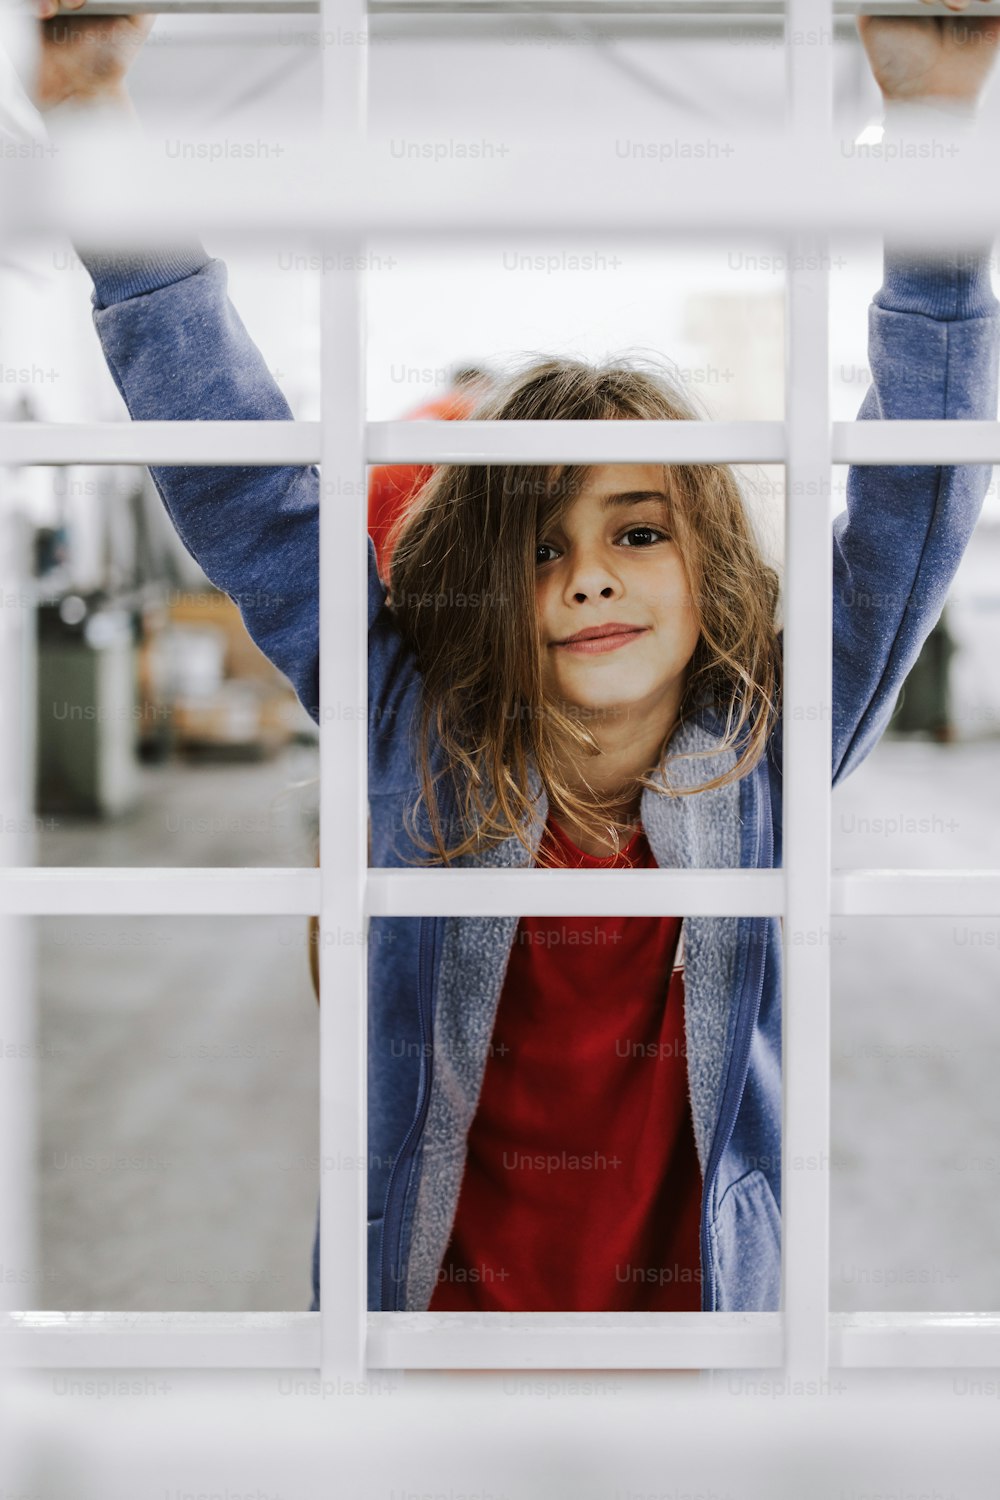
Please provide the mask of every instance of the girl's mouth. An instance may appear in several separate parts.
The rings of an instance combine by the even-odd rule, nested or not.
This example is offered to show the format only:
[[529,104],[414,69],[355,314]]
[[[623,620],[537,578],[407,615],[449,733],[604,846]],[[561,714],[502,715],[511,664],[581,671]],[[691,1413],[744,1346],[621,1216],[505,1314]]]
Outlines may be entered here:
[[559,643],[556,643],[558,649],[579,654],[601,654],[613,651],[637,639],[646,632],[645,628],[630,631]]

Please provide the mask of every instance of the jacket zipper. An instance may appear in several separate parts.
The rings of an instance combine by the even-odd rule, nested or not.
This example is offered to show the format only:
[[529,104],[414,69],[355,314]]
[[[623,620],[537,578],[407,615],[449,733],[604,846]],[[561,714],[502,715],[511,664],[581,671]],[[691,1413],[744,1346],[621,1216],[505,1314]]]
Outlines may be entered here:
[[[734,1086],[728,1089],[714,1137],[706,1172],[702,1202],[701,1231],[701,1254],[703,1274],[703,1311],[715,1311],[714,1306],[705,1307],[706,1287],[714,1287],[714,1271],[708,1233],[708,1210],[721,1157],[731,1138],[743,1089],[754,1027],[759,1013],[765,958],[765,940],[754,943],[754,954],[745,969],[740,989],[736,1032],[734,1036],[732,1054],[736,1061],[735,1076],[731,1068],[730,1076],[739,1080],[739,1089]],[[758,868],[770,868],[773,858],[773,837],[766,760],[762,760],[758,773],[762,789],[757,808],[759,829]],[[762,932],[766,933],[766,918],[758,918]],[[753,1005],[746,1003],[748,994],[753,996]]]
[[[418,942],[417,1003],[421,1042],[421,1060],[416,1113],[391,1170],[387,1188],[383,1224],[380,1308],[385,1311],[397,1311],[401,1278],[399,1273],[403,1212],[413,1156],[427,1116],[433,1067],[433,1035],[430,1003],[433,975],[433,961],[437,937],[437,918],[421,918]],[[394,1282],[391,1273],[393,1265],[397,1268],[397,1276]],[[428,923],[431,927],[430,941],[426,941]]]

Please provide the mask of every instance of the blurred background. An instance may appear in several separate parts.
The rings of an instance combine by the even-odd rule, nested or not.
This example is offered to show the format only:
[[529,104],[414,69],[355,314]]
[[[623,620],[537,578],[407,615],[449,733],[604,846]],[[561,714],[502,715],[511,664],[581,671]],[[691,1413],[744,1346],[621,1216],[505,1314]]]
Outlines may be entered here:
[[[37,964],[37,1035],[30,1047],[0,1047],[7,1069],[36,1072],[40,1261],[5,1269],[8,1305],[71,1309],[305,1309],[318,1180],[317,1027],[304,919],[41,919],[30,925]],[[234,603],[214,589],[177,539],[143,468],[1,468],[3,629],[22,642],[30,693],[5,719],[5,753],[22,761],[32,806],[0,832],[5,863],[89,866],[299,866],[312,863],[317,822],[317,732],[289,686],[249,640]],[[835,1310],[1000,1308],[1000,1155],[995,1067],[1000,1043],[1000,923],[892,920],[831,924],[834,1032],[831,1300]],[[511,361],[531,353],[656,355],[671,362],[705,417],[779,420],[783,413],[785,251],[779,242],[684,238],[657,245],[621,240],[458,244],[432,250],[386,237],[367,246],[368,419],[462,417]],[[511,108],[546,132],[573,130],[599,102],[625,150],[752,123],[779,127],[785,62],[774,23],[625,17],[431,16],[401,12],[371,18],[371,127],[391,139],[498,142]],[[1000,721],[1000,509],[995,480],[942,619],[904,690],[890,734],[833,798],[834,867],[996,866]],[[320,21],[311,16],[162,14],[135,68],[132,93],[146,131],[172,145],[222,139],[272,146],[315,125],[319,107]],[[34,239],[0,247],[0,421],[125,421],[92,324],[91,282],[68,241]],[[214,238],[204,244],[229,267],[230,295],[298,419],[319,419],[319,298],[323,259],[313,243],[259,245]],[[852,420],[868,387],[867,307],[883,275],[880,241],[839,238],[831,258],[830,381],[834,420]],[[837,120],[846,140],[873,130],[880,107],[851,22],[837,31]],[[781,562],[784,492],[780,467],[739,470],[763,546]],[[381,560],[386,520],[416,492],[428,471],[371,469],[367,505]],[[42,130],[5,60],[0,101],[5,139],[32,140]],[[830,518],[843,508],[847,469],[831,472]],[[10,54],[31,47],[25,23],[9,27]]]

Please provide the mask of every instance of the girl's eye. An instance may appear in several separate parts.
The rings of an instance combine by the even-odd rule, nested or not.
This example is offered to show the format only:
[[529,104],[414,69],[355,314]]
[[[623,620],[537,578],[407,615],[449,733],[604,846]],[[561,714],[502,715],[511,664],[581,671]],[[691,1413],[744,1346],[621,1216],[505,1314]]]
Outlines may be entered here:
[[[670,540],[669,534],[654,526],[638,524],[628,528],[621,539],[639,534],[652,540],[628,544],[633,547],[643,548],[653,544],[658,540],[666,541]],[[536,564],[543,564],[552,559],[538,555],[546,550],[553,552],[558,550],[552,544],[540,542],[536,544]]]
[[669,535],[657,528],[647,525],[638,525],[629,528],[623,537],[631,536],[637,533],[641,533],[652,536],[653,539],[669,540]]

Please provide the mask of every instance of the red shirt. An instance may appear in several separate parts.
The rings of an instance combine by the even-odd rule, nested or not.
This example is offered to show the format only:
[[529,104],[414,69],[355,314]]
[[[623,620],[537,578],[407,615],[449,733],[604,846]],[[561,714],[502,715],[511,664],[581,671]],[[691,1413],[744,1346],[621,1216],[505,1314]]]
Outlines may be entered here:
[[[498,1007],[452,1233],[428,1310],[529,1311],[606,1311],[701,1310],[700,1217],[702,1184],[691,1121],[683,1021],[683,970],[672,971],[680,927],[679,918],[525,918],[518,925]],[[575,867],[656,866],[641,828],[616,858],[584,855],[550,817],[544,838],[563,864]]]

